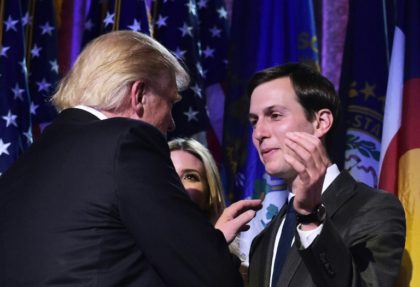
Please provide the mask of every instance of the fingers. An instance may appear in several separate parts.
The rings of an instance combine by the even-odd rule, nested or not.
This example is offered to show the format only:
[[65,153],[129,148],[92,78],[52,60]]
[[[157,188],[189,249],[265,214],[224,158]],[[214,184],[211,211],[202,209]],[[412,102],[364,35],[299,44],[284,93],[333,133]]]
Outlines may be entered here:
[[240,214],[248,210],[252,210],[256,211],[262,208],[262,200],[260,199],[248,199],[244,200],[241,200],[234,203],[225,209],[224,213],[228,214],[229,215],[233,218],[234,218]]
[[288,155],[284,157],[288,162],[300,175],[305,176],[305,170],[310,176],[312,172],[316,173],[325,169],[330,163],[328,156],[322,143],[318,138],[312,135],[306,133],[298,132],[294,132],[292,133],[287,133],[287,137],[285,140],[285,144],[290,151]]
[[308,158],[313,157],[318,163],[328,164],[329,162],[328,156],[323,144],[320,139],[313,135],[303,132],[291,132],[287,134],[287,143],[289,148],[294,151],[297,155],[301,157],[302,160],[307,161]]
[[256,214],[255,210],[250,209],[246,211],[241,213],[237,217],[228,219],[224,218],[224,219],[221,218],[225,215],[225,211],[216,223],[215,228],[221,230],[224,235],[227,242],[230,243],[239,232],[248,230],[250,228],[246,224],[254,218]]
[[249,210],[245,212],[244,212],[238,216],[234,219],[232,220],[235,224],[235,225],[243,227],[241,226],[243,226],[250,222],[255,216],[256,215],[256,211],[254,210]]
[[241,200],[234,203],[225,209],[232,215],[230,223],[237,231],[235,233],[248,230],[250,228],[246,224],[250,222],[255,216],[257,211],[262,208],[262,201],[259,199],[254,199],[250,200]]
[[297,177],[292,181],[291,188],[295,195],[294,205],[296,210],[305,211],[312,211],[313,207],[319,204],[322,187],[326,170],[330,164],[330,161],[323,145],[320,139],[310,134],[302,132],[292,132],[286,134],[286,138],[284,142],[289,151],[284,157],[285,161],[289,163],[292,168],[297,172]]

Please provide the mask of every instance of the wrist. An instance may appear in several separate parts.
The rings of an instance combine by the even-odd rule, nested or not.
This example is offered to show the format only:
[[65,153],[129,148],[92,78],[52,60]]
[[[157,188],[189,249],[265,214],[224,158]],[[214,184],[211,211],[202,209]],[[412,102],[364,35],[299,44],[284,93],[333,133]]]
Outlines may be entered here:
[[302,231],[310,231],[315,229],[319,227],[321,223],[310,223],[304,224],[300,223],[299,225],[298,223],[298,229]]
[[[325,207],[323,204],[319,204],[311,213],[307,214],[302,214],[298,212],[296,212],[297,219],[297,223],[302,225],[302,227],[306,225],[307,227],[311,227],[308,225],[312,225],[312,229],[317,226],[321,224],[325,221],[326,213]],[[304,230],[303,227],[302,230]]]

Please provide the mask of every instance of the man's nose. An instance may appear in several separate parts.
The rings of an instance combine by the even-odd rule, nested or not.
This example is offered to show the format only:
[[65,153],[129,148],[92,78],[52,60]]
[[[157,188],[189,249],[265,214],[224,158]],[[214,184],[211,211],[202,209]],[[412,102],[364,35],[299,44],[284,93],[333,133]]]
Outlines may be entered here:
[[267,137],[268,137],[268,129],[266,125],[266,123],[263,123],[265,122],[261,120],[256,123],[254,128],[253,131],[253,136],[256,140],[260,141]]

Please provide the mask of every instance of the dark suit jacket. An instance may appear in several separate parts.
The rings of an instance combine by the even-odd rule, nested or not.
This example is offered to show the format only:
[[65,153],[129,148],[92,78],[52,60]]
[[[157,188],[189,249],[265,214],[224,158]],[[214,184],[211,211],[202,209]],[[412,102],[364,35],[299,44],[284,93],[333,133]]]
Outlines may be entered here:
[[58,117],[45,131],[41,138],[0,179],[0,287],[17,286],[99,286],[153,286],[242,286],[241,277],[230,255],[223,234],[214,228],[186,194],[170,160],[169,150],[165,139],[157,129],[145,123],[122,118],[114,118],[101,121],[91,114],[79,109],[69,109],[62,112]]
[[[405,217],[403,209],[398,199],[392,195],[369,187],[357,182],[344,170],[333,182],[322,195],[322,201],[326,208],[327,216],[321,233],[307,249],[303,249],[299,241],[299,235],[295,234],[295,242],[288,255],[277,285],[278,287],[291,286],[301,287],[320,286],[342,287],[349,286],[392,286],[398,274],[405,242]],[[249,271],[250,287],[262,287],[269,286],[271,265],[275,236],[286,210],[282,209],[269,226],[253,240],[250,253],[250,267]]]

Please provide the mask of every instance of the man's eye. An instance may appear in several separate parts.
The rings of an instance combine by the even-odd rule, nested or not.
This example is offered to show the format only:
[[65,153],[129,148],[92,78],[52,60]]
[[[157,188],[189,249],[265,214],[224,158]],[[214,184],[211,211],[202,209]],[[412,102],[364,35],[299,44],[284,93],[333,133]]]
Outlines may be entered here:
[[276,120],[281,118],[281,114],[279,113],[272,113],[271,115],[271,119]]

